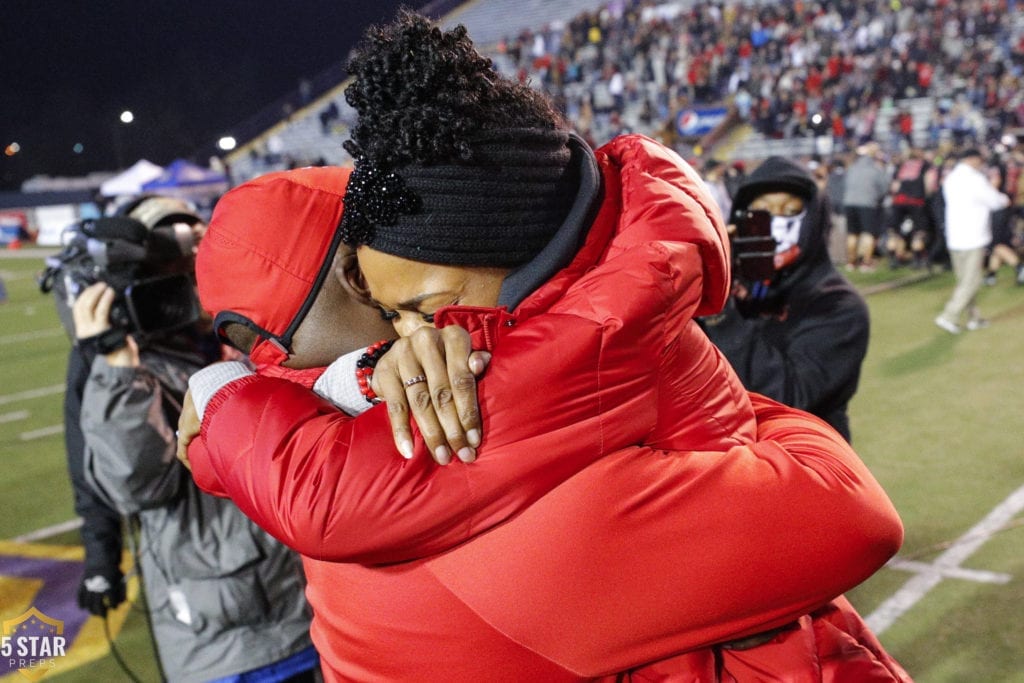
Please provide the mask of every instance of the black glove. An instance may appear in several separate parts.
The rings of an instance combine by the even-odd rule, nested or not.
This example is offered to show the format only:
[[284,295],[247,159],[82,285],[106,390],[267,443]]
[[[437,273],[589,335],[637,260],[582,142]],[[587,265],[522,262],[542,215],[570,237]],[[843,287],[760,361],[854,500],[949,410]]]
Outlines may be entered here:
[[124,578],[119,569],[98,571],[87,568],[80,584],[77,597],[78,605],[83,609],[96,616],[105,616],[108,610],[113,609],[126,600],[126,592]]

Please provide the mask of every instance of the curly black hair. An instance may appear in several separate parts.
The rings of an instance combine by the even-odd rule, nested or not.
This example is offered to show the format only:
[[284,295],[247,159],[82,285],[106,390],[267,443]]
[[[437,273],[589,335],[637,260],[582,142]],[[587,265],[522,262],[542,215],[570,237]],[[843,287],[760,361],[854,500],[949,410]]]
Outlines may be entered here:
[[369,28],[348,67],[354,79],[345,92],[346,101],[358,112],[358,122],[352,130],[349,151],[391,168],[415,162],[424,164],[471,160],[472,152],[469,142],[477,132],[505,128],[567,129],[566,122],[545,96],[525,85],[499,76],[490,59],[478,53],[462,24],[447,32],[433,26],[427,17],[403,8],[393,23]]

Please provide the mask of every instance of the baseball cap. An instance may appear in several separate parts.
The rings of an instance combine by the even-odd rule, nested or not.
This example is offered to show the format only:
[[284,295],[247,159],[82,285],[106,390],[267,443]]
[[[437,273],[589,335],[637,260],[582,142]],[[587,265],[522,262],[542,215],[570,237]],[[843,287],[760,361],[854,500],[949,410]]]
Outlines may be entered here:
[[343,212],[343,200],[351,169],[327,166],[303,168],[267,174],[237,186],[218,200],[196,258],[196,273],[200,303],[214,318],[214,327],[223,339],[224,325],[239,322],[262,337],[249,354],[257,364],[279,364],[287,358],[294,333],[310,309],[323,282],[330,272],[334,255],[340,242],[339,226]]
[[125,207],[124,214],[144,224],[151,229],[172,223],[180,222],[192,225],[202,220],[190,203],[178,198],[155,195],[146,195],[129,205]]
[[113,218],[131,219],[143,225],[149,232],[149,260],[154,263],[175,264],[177,268],[187,271],[192,270],[192,258],[203,231],[194,229],[204,222],[192,203],[180,198],[153,194],[143,194],[123,201],[108,215]]

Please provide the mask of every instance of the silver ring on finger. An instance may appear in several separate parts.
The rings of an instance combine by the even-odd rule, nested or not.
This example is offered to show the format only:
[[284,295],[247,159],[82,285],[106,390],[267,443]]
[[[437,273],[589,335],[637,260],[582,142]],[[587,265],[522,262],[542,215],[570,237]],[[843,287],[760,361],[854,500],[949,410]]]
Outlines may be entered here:
[[408,388],[416,384],[426,382],[426,375],[421,374],[414,377],[404,380],[403,385]]

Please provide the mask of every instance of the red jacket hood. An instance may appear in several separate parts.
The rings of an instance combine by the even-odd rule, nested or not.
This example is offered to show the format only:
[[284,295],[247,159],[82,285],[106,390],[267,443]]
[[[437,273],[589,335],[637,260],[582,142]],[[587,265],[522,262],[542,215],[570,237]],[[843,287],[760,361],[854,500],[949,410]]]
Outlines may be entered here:
[[701,297],[694,316],[701,316],[719,312],[726,302],[731,282],[729,242],[723,219],[717,206],[698,174],[679,155],[654,140],[641,135],[626,135],[619,137],[595,151],[603,182],[603,198],[600,209],[588,232],[583,246],[569,264],[535,292],[517,309],[517,313],[528,315],[546,309],[585,273],[596,267],[600,268],[631,247],[647,242],[690,243],[696,246],[701,256],[703,276]]

